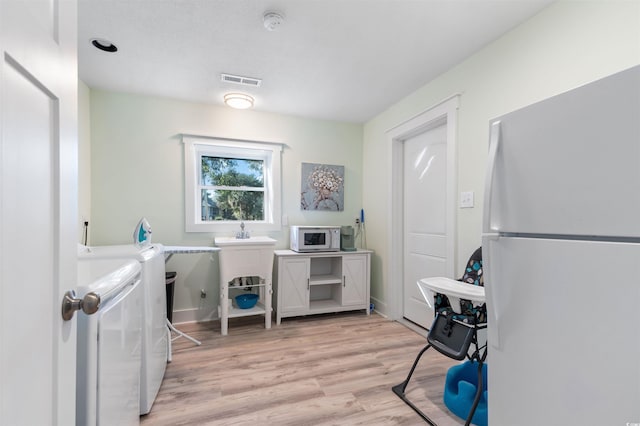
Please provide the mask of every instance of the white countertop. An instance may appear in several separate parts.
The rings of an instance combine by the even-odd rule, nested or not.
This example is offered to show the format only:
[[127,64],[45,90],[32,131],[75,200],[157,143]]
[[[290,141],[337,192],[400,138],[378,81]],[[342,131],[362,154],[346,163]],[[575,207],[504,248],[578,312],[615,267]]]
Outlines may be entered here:
[[263,236],[256,236],[246,239],[238,239],[234,237],[215,237],[215,244],[220,247],[229,246],[236,246],[259,245],[276,245],[277,240],[269,237]]
[[164,252],[170,254],[193,253],[215,252],[220,250],[220,247],[198,246],[164,246]]

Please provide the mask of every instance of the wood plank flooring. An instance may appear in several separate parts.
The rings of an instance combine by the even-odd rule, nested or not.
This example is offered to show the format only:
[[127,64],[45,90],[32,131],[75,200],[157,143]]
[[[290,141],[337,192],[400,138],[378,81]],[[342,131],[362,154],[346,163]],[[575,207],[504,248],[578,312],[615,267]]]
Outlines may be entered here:
[[[151,412],[140,419],[143,426],[160,425],[414,425],[425,424],[418,415],[391,391],[391,387],[404,380],[415,357],[426,342],[425,338],[401,325],[374,314],[368,316],[361,312],[284,319],[281,325],[265,331],[264,320],[259,317],[230,319],[228,336],[221,336],[218,322],[179,325],[179,329],[202,341],[202,346],[196,346],[182,337],[173,342],[173,361],[168,364],[163,383]],[[441,426],[463,425],[463,421],[449,412],[442,402],[445,375],[448,368],[456,362],[430,349],[423,357],[407,389],[407,396]]]

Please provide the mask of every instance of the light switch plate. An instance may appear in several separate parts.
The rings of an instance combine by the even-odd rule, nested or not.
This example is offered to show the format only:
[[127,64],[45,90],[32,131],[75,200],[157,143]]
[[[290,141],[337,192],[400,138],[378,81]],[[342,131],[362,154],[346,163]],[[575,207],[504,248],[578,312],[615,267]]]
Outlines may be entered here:
[[474,192],[470,191],[465,191],[467,192],[461,192],[460,195],[460,208],[473,208],[474,206]]

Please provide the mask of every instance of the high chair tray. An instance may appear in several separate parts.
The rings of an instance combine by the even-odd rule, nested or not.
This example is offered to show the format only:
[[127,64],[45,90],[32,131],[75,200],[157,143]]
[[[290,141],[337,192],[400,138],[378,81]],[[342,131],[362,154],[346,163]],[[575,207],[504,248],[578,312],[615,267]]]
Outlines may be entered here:
[[481,304],[485,302],[485,288],[480,286],[465,283],[444,277],[433,277],[431,278],[423,278],[418,281],[418,285],[424,298],[430,304],[432,296],[428,293],[435,292],[462,299],[470,300],[476,304]]

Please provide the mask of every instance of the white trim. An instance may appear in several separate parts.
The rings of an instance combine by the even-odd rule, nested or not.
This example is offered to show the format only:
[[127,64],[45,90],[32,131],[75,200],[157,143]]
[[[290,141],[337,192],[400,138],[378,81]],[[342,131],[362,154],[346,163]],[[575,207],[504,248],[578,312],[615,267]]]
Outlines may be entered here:
[[423,112],[411,118],[386,132],[388,143],[391,175],[389,213],[388,241],[390,241],[390,266],[388,270],[387,281],[388,306],[387,313],[390,319],[399,320],[403,318],[403,249],[404,245],[403,228],[403,142],[408,139],[428,130],[446,123],[447,129],[447,192],[448,200],[446,208],[447,226],[447,257],[451,260],[447,268],[447,276],[453,278],[455,271],[456,213],[457,199],[456,195],[457,185],[457,131],[457,111],[459,103],[459,95],[454,95]]
[[374,303],[374,311],[382,316],[388,319],[388,315],[386,314],[387,310],[387,304],[381,300],[373,297],[370,297],[370,303]]
[[459,101],[461,94],[457,93],[446,98],[436,103],[432,106],[426,110],[411,117],[407,119],[403,122],[385,131],[386,135],[395,132],[403,126],[412,124],[413,120],[417,120],[422,118],[427,115],[430,117],[435,114],[437,116],[436,110],[444,107],[450,103],[448,102],[455,102],[455,109],[459,108],[458,107]]
[[281,231],[282,206],[281,155],[284,145],[279,143],[242,140],[190,135],[183,134],[185,173],[185,232],[222,232],[237,231],[238,223],[234,221],[212,222],[203,222],[199,220],[200,214],[198,210],[196,201],[201,197],[198,191],[199,164],[196,160],[200,152],[214,149],[219,150],[223,148],[225,155],[240,156],[247,158],[259,158],[251,153],[247,154],[247,150],[252,150],[256,153],[265,153],[267,160],[265,182],[266,193],[270,197],[265,204],[265,221],[246,221],[248,230],[252,232]]
[[179,135],[182,137],[183,144],[189,141],[197,141],[203,143],[208,143],[218,145],[227,142],[231,144],[239,144],[231,146],[238,146],[240,143],[243,146],[254,144],[265,145],[273,145],[277,147],[282,151],[286,145],[286,144],[278,142],[268,141],[259,141],[243,139],[227,138],[218,137],[203,135],[196,135],[183,133]]
[[217,315],[216,309],[209,311],[197,308],[191,308],[193,309],[174,310],[172,317],[172,323],[175,325],[190,323],[196,323],[212,321],[218,320],[220,319]]
[[427,334],[429,330],[422,328],[422,327],[403,318],[398,318],[400,319],[395,320],[402,325],[426,339]]

